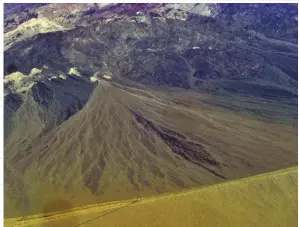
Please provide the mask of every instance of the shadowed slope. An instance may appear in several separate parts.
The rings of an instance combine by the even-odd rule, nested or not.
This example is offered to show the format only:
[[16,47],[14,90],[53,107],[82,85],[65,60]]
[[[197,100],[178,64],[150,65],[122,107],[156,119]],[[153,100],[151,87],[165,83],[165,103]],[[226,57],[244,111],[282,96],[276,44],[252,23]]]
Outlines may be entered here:
[[228,226],[261,227],[266,226],[279,227],[293,227],[297,226],[297,192],[298,184],[297,167],[287,169],[263,174],[252,177],[239,180],[174,194],[168,194],[157,197],[145,198],[138,200],[121,201],[113,203],[84,207],[64,213],[49,214],[44,217],[40,216],[33,216],[22,219],[9,219],[5,220],[6,226],[19,226],[44,227],[57,226],[64,227],[87,226],[93,227],[128,226],[134,227],[151,226],[182,226],[191,227],[212,226],[219,227]]
[[101,80],[86,105],[73,116],[48,132],[40,134],[32,129],[36,134],[30,138],[30,144],[25,151],[14,147],[22,147],[24,135],[17,135],[14,139],[17,143],[6,144],[7,153],[5,167],[5,217],[11,217],[55,211],[89,204],[151,195],[220,182],[229,179],[238,178],[290,166],[297,163],[296,129],[292,127],[268,123],[236,115],[232,112],[215,108],[200,102],[201,96],[197,93],[185,91],[179,92],[156,91],[125,86]]

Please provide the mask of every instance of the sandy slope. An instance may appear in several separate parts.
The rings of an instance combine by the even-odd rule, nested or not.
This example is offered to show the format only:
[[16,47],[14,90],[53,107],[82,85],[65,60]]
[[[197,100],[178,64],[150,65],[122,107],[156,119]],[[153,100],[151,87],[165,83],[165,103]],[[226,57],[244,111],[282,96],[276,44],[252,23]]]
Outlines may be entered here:
[[[111,82],[101,81],[88,102],[83,109],[57,127],[41,136],[37,135],[41,129],[34,102],[29,102],[21,107],[14,119],[16,123],[13,133],[6,139],[5,148],[5,217],[17,217],[56,211],[105,202],[151,196],[168,192],[176,192],[189,188],[213,184],[297,165],[297,139],[295,128],[249,119],[227,111],[213,108],[200,102],[201,96],[188,92],[159,92],[147,89],[141,89],[124,86]],[[23,118],[27,124],[18,124]]]
[[136,227],[147,226],[220,226],[271,226],[290,227],[297,226],[297,167],[290,168],[229,182],[198,189],[172,194],[168,194],[156,197],[143,198],[138,200],[131,200],[79,208],[66,213],[60,213],[52,214],[47,217],[35,216],[27,217],[23,221],[16,219],[7,219],[5,227],[14,226],[50,227],[58,226],[62,227],[91,226],[97,227],[124,226]]

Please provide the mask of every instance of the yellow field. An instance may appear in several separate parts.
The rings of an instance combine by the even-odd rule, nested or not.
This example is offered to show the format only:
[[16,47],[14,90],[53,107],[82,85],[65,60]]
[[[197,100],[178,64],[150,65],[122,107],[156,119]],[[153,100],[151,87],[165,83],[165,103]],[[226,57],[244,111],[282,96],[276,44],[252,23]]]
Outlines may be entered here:
[[50,227],[68,227],[83,226],[96,227],[125,226],[129,227],[156,226],[182,226],[186,227],[191,226],[204,227],[208,226],[217,227],[250,226],[273,227],[277,226],[284,227],[288,227],[297,226],[297,191],[298,185],[297,166],[279,171],[262,174],[239,180],[191,190],[180,193],[168,194],[155,197],[144,198],[137,200],[128,200],[84,207],[71,210],[65,213],[56,213],[32,216],[21,219],[5,219],[5,227],[15,226]]

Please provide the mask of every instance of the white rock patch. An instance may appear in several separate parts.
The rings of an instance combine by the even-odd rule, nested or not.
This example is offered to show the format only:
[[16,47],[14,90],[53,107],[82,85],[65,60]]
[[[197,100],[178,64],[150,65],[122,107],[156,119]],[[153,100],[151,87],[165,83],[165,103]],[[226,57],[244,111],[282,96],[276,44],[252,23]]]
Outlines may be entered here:
[[97,80],[97,78],[92,76],[91,78],[90,76],[90,81],[92,82],[96,82]]
[[68,74],[73,75],[80,77],[81,77],[81,75],[75,67],[71,68],[70,67]]
[[112,76],[110,75],[103,75],[104,78],[110,80],[111,80]]

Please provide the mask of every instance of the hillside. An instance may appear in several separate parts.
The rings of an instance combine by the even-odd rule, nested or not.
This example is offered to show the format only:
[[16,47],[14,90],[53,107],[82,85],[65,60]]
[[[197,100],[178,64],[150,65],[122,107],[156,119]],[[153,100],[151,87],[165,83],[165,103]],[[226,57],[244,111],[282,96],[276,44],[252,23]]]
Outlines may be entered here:
[[[19,119],[27,119],[27,137],[19,133],[24,131],[24,124],[15,124],[11,135],[6,138],[5,148],[6,152],[5,179],[6,183],[5,194],[6,198],[5,211],[8,217],[41,213],[45,205],[55,197],[72,200],[73,205],[79,206],[102,202],[157,194],[166,192],[177,191],[195,186],[211,184],[286,167],[297,164],[296,142],[297,138],[294,127],[275,124],[236,114],[230,111],[217,109],[201,102],[205,96],[196,98],[194,93],[186,91],[157,92],[144,87],[140,88],[126,86],[100,79],[90,99],[80,111],[53,129],[47,131],[43,130],[44,125],[50,125],[51,115],[41,119],[36,114],[43,110],[31,100],[27,100],[18,110],[19,116],[14,116],[14,123]],[[52,211],[63,209],[60,205],[51,207]],[[25,115],[28,109],[32,110],[32,115]]]
[[68,209],[68,201],[75,207],[152,196],[225,182],[298,165],[298,147],[298,43],[298,6],[293,4],[99,4],[5,4],[4,65],[4,120],[5,218],[11,218],[60,211]]
[[[60,213],[44,214],[44,216],[33,216],[22,219],[15,219],[5,220],[5,226],[43,227],[58,226],[64,227],[87,226],[93,227],[110,226],[117,226],[121,227],[126,226],[138,227],[147,226],[184,226],[188,227],[195,226],[213,226],[217,227],[228,226],[260,227],[264,226],[281,227],[293,227],[297,226],[298,211],[297,205],[298,201],[297,194],[298,187],[297,182],[298,175],[297,167],[293,167],[244,179],[173,194],[167,194],[157,197],[141,198],[137,200],[122,201],[79,208],[71,210],[72,206],[70,202],[64,201],[64,205],[68,203],[70,211],[65,213]],[[63,201],[56,201],[62,203]]]

